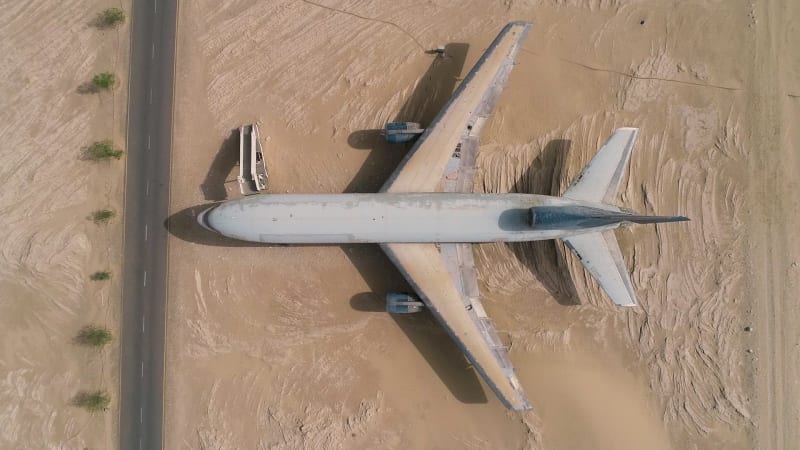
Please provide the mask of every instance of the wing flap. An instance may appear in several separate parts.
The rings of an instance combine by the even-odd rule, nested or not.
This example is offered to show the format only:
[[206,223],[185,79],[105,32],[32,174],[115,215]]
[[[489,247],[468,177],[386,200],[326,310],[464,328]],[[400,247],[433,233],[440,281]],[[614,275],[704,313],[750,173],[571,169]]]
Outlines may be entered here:
[[585,268],[594,278],[615,304],[619,306],[636,306],[637,302],[635,293],[613,229],[604,231],[582,234],[562,239],[565,243],[577,256]]
[[441,184],[436,190],[446,192],[460,192],[471,193],[473,190],[473,182],[476,169],[476,165],[479,141],[477,137],[469,137],[462,140],[457,146],[446,166],[442,179]]
[[[443,189],[442,181],[448,175],[446,171],[449,167],[460,152],[465,140],[474,140],[475,149],[483,121],[491,112],[512,68],[520,45],[532,25],[526,22],[511,22],[504,28],[460,85],[452,97],[418,140],[382,188],[380,192],[434,192]],[[457,185],[458,190],[468,185],[471,192],[472,174],[468,172],[471,164],[474,171],[474,159],[470,162],[456,164],[464,173]]]
[[465,355],[502,402],[510,409],[521,410],[530,409],[530,404],[515,374],[508,355],[508,351],[499,338],[492,322],[486,314],[479,300],[470,244],[441,244],[441,253],[435,244],[404,244],[383,244],[382,247],[433,314],[463,351]]

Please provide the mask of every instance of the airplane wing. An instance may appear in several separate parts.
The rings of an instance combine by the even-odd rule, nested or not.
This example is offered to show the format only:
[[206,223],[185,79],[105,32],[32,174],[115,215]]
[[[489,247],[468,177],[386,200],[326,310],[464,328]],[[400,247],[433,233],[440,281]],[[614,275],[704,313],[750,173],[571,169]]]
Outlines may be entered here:
[[[504,28],[459,87],[455,94],[420,138],[380,192],[472,192],[479,135],[513,66],[515,56],[531,25],[523,22],[513,22]],[[471,243],[416,244],[383,244],[382,248],[409,282],[422,300],[463,351],[474,367],[506,406],[516,410],[530,409],[530,404],[515,374],[506,348],[500,340],[480,301]]]
[[586,269],[594,278],[616,305],[623,306],[636,306],[636,296],[613,229],[605,231],[582,234],[562,239],[565,243],[576,255]]
[[381,189],[380,192],[435,192],[441,190],[440,181],[450,160],[463,150],[459,146],[469,145],[472,141],[477,146],[477,138],[501,91],[514,64],[515,57],[532,24],[525,22],[512,22],[504,28],[462,82],[452,97],[428,127]]
[[[477,286],[474,270],[457,285],[447,267],[443,258],[452,257],[439,252],[435,244],[383,244],[383,249],[400,270],[429,309],[448,332],[462,350],[474,367],[504,404],[510,409],[521,410],[530,409],[530,404],[511,366],[507,350],[502,344],[491,321],[487,316],[477,296]],[[467,247],[471,260],[471,247]],[[470,290],[462,291],[465,287]]]

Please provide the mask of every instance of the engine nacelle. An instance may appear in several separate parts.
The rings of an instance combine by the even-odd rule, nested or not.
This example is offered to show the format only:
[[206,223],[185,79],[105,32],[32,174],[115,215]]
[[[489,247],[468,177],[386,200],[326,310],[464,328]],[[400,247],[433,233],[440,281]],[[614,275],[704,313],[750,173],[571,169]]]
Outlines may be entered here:
[[424,303],[420,301],[420,299],[413,295],[405,293],[388,293],[386,296],[386,309],[389,314],[411,314],[420,312],[424,307]]
[[382,133],[388,143],[395,144],[407,143],[415,139],[424,132],[419,123],[409,122],[388,122],[385,127]]

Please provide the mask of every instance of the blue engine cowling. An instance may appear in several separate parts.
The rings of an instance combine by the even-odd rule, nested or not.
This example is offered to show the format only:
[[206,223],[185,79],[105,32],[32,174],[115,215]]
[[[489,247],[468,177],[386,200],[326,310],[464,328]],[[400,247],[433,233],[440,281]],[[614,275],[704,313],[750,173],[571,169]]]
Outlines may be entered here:
[[411,314],[420,312],[424,307],[424,303],[422,302],[416,297],[410,294],[404,293],[388,293],[386,297],[386,309],[389,314]]
[[409,122],[388,122],[383,130],[383,134],[387,142],[393,144],[398,144],[410,142],[415,139],[424,132],[419,123]]

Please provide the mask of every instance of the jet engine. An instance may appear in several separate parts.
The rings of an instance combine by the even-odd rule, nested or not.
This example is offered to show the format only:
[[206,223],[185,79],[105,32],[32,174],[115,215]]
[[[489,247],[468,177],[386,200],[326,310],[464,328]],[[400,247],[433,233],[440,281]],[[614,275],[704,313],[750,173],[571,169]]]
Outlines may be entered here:
[[395,314],[411,314],[420,312],[424,306],[424,303],[417,297],[411,294],[403,293],[388,293],[386,297],[386,309],[388,313]]
[[415,139],[424,132],[419,123],[409,122],[388,122],[382,132],[387,142],[393,144],[407,143]]

